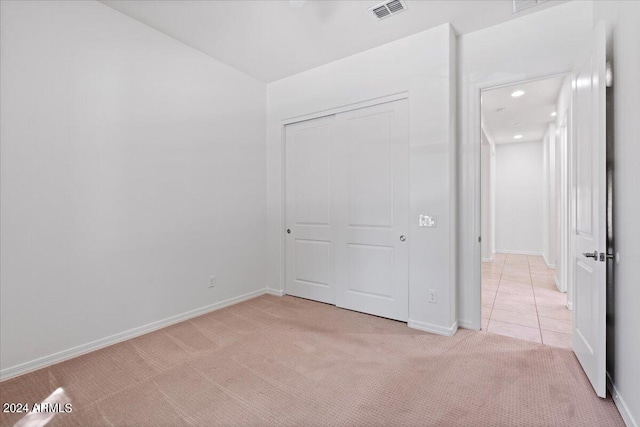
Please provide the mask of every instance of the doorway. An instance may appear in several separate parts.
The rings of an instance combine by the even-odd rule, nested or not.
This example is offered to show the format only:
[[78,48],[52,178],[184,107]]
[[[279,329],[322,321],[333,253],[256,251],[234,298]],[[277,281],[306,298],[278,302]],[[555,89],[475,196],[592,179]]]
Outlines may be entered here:
[[570,117],[571,81],[569,75],[558,75],[550,77],[482,90],[481,101],[481,178],[482,330],[557,347],[572,348],[572,315],[568,295],[567,263],[568,207],[568,130]]

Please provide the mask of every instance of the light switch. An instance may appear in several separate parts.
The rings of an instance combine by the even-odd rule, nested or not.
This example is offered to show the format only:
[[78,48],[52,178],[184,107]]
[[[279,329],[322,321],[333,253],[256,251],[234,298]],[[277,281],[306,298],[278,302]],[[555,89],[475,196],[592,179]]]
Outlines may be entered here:
[[433,228],[437,227],[437,216],[420,215],[419,220],[419,227],[428,227]]

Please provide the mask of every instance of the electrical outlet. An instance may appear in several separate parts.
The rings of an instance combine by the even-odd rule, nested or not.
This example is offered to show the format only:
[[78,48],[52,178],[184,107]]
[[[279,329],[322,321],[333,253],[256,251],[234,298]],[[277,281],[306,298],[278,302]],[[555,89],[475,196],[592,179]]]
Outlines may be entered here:
[[214,288],[216,284],[216,276],[210,276],[209,279],[209,288]]
[[429,289],[428,292],[428,302],[436,304],[437,302],[437,291]]

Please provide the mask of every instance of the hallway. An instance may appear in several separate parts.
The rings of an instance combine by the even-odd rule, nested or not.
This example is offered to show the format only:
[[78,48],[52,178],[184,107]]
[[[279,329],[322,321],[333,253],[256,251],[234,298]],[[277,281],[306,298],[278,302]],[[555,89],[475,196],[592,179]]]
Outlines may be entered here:
[[572,312],[566,308],[566,294],[558,291],[553,279],[554,270],[547,268],[541,256],[505,254],[494,254],[493,262],[482,264],[482,330],[492,333],[526,340],[556,347],[571,348]]

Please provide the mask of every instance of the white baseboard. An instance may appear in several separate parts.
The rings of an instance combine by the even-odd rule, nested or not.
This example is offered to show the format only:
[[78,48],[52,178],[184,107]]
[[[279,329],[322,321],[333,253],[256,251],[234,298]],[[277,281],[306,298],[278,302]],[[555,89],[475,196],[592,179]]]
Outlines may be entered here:
[[495,254],[496,253],[503,254],[525,255],[539,256],[543,256],[543,254],[539,252],[525,251],[505,250],[496,250]]
[[607,387],[620,414],[623,420],[627,427],[638,427],[638,425],[630,412],[628,407],[625,402],[623,398],[620,394],[612,380],[608,372],[607,373]]
[[493,257],[488,257],[490,258],[482,258],[482,262],[485,263],[489,263],[493,261]]
[[283,290],[279,290],[271,288],[266,288],[266,289],[265,293],[268,294],[278,296],[283,296],[285,295],[285,291]]
[[423,322],[411,320],[408,320],[408,327],[415,329],[424,331],[440,335],[447,336],[453,336],[458,328],[458,321],[449,327],[444,327]]
[[558,291],[562,292],[561,290],[561,286],[559,281],[557,277],[554,274],[553,279],[554,283],[556,286],[558,290]]
[[[76,357],[150,332],[226,307],[268,293],[272,293],[270,289],[265,288],[189,311],[106,337],[46,356],[6,368],[0,371],[0,381],[2,381]],[[275,292],[281,291],[271,290]]]
[[460,328],[472,330],[480,330],[481,326],[482,325],[475,325],[473,321],[460,319],[458,321],[458,325]]
[[571,301],[567,301],[567,307],[569,310],[573,310],[572,306],[572,302]]
[[549,262],[544,254],[542,254],[543,259],[547,268],[554,269],[556,268],[555,264],[552,264]]

